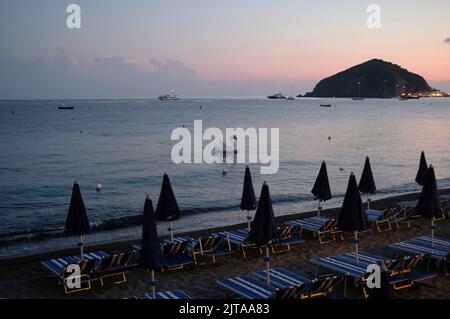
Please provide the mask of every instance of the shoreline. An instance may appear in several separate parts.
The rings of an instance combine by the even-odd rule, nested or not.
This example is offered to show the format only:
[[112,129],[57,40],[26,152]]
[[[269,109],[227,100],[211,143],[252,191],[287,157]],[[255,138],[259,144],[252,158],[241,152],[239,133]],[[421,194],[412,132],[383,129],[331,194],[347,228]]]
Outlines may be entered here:
[[[23,256],[13,256],[0,259],[0,267],[5,263],[21,260],[41,260],[61,256],[65,256],[78,253],[79,249],[76,247],[68,248],[56,249]],[[132,239],[114,241],[116,240],[88,245],[84,245],[85,249],[93,251],[98,250],[105,250],[113,252],[119,252],[121,248],[130,250],[133,244],[140,240],[140,238]],[[394,205],[398,202],[417,199],[421,192],[414,192],[406,194],[390,196],[371,201],[371,208],[376,209],[386,208]],[[229,230],[234,230],[247,227],[246,221],[244,222],[225,226],[221,226],[197,230],[191,231],[187,231],[174,234],[174,236],[189,236],[195,238],[206,236],[211,233]],[[277,223],[283,223],[287,221],[314,216],[318,211],[308,211],[291,214],[288,214],[275,217]],[[340,207],[322,209],[321,214],[331,217],[337,218]],[[450,188],[439,189],[439,194],[450,194]],[[170,236],[167,234],[159,235],[160,239],[166,239]],[[120,228],[116,230],[121,231]]]

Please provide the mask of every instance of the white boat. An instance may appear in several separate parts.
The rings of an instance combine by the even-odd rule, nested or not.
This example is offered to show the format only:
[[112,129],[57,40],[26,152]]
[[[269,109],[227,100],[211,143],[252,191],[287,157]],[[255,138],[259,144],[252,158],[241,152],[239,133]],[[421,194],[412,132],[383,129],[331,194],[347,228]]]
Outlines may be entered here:
[[161,100],[178,100],[178,96],[175,93],[173,89],[169,94],[163,95],[158,97],[160,101]]

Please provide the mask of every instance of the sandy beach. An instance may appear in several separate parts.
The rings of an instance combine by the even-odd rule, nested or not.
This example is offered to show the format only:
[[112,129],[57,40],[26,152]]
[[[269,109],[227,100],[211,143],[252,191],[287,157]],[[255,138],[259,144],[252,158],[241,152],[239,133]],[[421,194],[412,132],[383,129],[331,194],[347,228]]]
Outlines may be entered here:
[[[77,248],[72,250],[56,251],[48,253],[2,261],[0,265],[0,297],[5,298],[123,298],[129,296],[136,296],[142,299],[148,290],[149,275],[144,269],[136,268],[129,273],[127,283],[114,285],[110,279],[103,288],[98,282],[93,283],[93,290],[64,295],[62,287],[58,286],[56,278],[50,277],[48,272],[41,267],[40,261],[49,258],[53,258],[77,253]],[[157,272],[156,276],[160,283],[157,290],[181,289],[187,291],[193,298],[225,298],[225,291],[215,283],[219,279],[244,274],[259,270],[264,268],[263,258],[255,252],[250,252],[248,259],[244,261],[239,253],[230,256],[219,258],[216,264],[207,263],[206,265],[189,267],[179,271]],[[316,268],[309,261],[309,259],[327,256],[353,251],[354,247],[352,242],[347,235],[345,242],[339,241],[321,245],[317,241],[304,232],[304,243],[293,246],[291,252],[276,254],[271,258],[271,267],[284,267],[295,272],[311,276],[315,273]],[[411,227],[380,233],[373,231],[362,236],[360,243],[360,249],[387,256],[395,256],[397,252],[387,248],[388,244],[408,239],[415,236],[429,234],[429,221],[423,218],[411,221]],[[434,278],[418,284],[411,288],[395,292],[394,296],[398,298],[450,298],[450,277],[446,277],[438,270],[432,269],[440,274]],[[86,251],[102,250],[109,253],[131,250],[131,245],[137,241],[128,241],[107,244],[93,247],[87,247]],[[375,201],[371,204],[373,208],[385,208],[404,200],[416,199],[419,194],[408,194]],[[436,231],[438,236],[450,237],[450,220],[439,221]],[[347,296],[353,298],[361,298],[360,290],[349,285]],[[324,215],[336,217],[338,209],[324,210]],[[289,219],[297,219],[298,215],[280,217],[276,222],[281,223]],[[214,230],[186,234],[196,238]],[[234,225],[226,229],[241,228],[244,225]],[[314,214],[314,212],[302,213],[303,217]]]

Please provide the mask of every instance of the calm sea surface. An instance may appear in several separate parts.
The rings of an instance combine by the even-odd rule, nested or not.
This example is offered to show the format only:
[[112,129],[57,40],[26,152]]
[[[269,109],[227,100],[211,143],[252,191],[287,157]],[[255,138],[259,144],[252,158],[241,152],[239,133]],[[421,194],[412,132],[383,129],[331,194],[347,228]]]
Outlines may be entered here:
[[[268,181],[276,215],[290,214],[314,209],[316,205],[310,192],[322,160],[326,160],[334,199],[324,204],[325,208],[341,205],[350,172],[354,171],[359,180],[366,154],[370,157],[378,192],[375,198],[420,190],[414,182],[421,149],[426,152],[427,160],[435,166],[439,187],[450,187],[450,98],[428,99],[401,101],[394,99],[368,99],[361,101],[346,99],[300,99],[293,101],[258,99],[190,99],[174,101],[139,100],[63,101],[76,108],[71,111],[57,110],[62,101],[0,101],[0,258],[31,253],[75,245],[77,239],[59,235],[64,224],[74,179],[79,181],[90,221],[95,231],[85,239],[90,243],[140,237],[139,219],[146,194],[150,194],[156,206],[164,171],[169,174],[183,217],[175,223],[176,232],[245,222],[245,213],[239,212],[239,207],[245,164],[172,164],[171,149],[174,143],[170,139],[172,130],[183,125],[192,131],[194,120],[203,120],[203,127],[280,128],[280,169],[276,175],[260,175],[259,165],[251,165],[254,187],[258,198],[263,180]],[[161,234],[167,233],[167,225],[161,223],[159,229]],[[333,103],[331,108],[319,107],[319,103]],[[98,182],[104,186],[98,194],[95,187]],[[225,166],[229,174],[221,175]]]

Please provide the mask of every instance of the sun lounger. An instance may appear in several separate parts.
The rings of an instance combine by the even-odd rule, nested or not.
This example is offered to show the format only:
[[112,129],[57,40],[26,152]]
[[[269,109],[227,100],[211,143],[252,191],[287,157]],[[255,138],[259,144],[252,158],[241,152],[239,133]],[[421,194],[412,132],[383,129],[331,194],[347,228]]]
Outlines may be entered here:
[[384,210],[380,210],[370,209],[367,213],[368,220],[371,224],[373,228],[374,226],[378,231],[379,232],[392,230],[391,221],[394,217],[396,213],[396,208],[389,208]]
[[427,268],[429,269],[431,259],[432,260],[436,260],[436,267],[441,267],[446,275],[448,275],[447,264],[450,263],[450,242],[448,239],[437,237],[434,240],[434,246],[431,245],[431,236],[420,236],[411,239],[407,241],[396,243],[389,245],[390,248],[401,251],[411,253],[418,254],[422,254],[429,258],[428,264]]
[[[43,267],[51,272],[52,276],[57,276],[59,283],[63,285],[66,294],[83,290],[87,290],[91,288],[91,281],[96,279],[95,277],[95,273],[98,263],[101,258],[109,257],[109,255],[102,251],[98,251],[94,252],[86,253],[83,256],[79,255],[62,257],[58,258],[45,260],[40,263]],[[80,287],[69,287],[68,281],[74,282],[76,279],[80,279]],[[67,268],[71,265],[78,265],[80,272],[76,277],[73,270]],[[86,287],[82,286],[86,283]]]
[[179,242],[173,241],[175,242],[168,242],[164,244],[163,249],[163,270],[171,270],[180,269],[184,268],[184,266],[195,263],[195,259],[189,254],[188,248],[192,243],[189,241],[183,241]]
[[[193,299],[188,294],[181,290],[174,290],[172,291],[157,292],[156,294],[156,299]],[[149,299],[153,299],[153,295],[150,293],[146,293],[145,296]]]
[[218,280],[217,283],[228,291],[240,297],[248,299],[292,299],[297,297],[298,286],[292,286],[285,288],[279,289],[267,284],[263,281],[252,277],[247,275],[239,276],[227,279]]
[[[316,297],[325,296],[331,293],[342,278],[335,276],[324,276],[311,279],[299,274],[290,271],[283,268],[270,269],[270,285],[281,290],[284,289],[298,287],[295,291],[295,298],[300,299],[314,298]],[[253,276],[265,282],[267,279],[267,272],[263,270],[253,273]]]
[[[44,268],[48,269],[53,275],[57,276],[59,283],[63,285],[66,294],[79,291],[91,289],[91,276],[94,274],[98,259],[91,259],[77,260],[72,257],[63,257],[59,258],[41,261],[41,264]],[[73,265],[78,266],[79,272],[76,276],[73,270],[69,268]],[[79,284],[77,288],[75,281],[79,280]],[[83,287],[83,283],[87,283],[85,287]]]
[[[277,288],[283,289],[286,288],[296,286],[300,287],[305,285],[311,282],[311,279],[301,275],[295,273],[280,267],[281,268],[274,268],[269,270],[270,278],[270,284]],[[262,270],[254,273],[252,275],[261,280],[267,280],[267,274],[266,270]]]
[[[301,226],[299,225],[295,226],[289,224],[278,227],[277,232],[277,236],[278,240],[274,243],[270,245],[273,253],[278,253],[290,251],[290,246],[296,244],[304,242],[301,238]],[[276,249],[280,247],[285,247],[287,248]]]
[[96,268],[96,275],[100,281],[101,285],[104,286],[104,279],[110,277],[121,276],[121,280],[113,283],[117,284],[127,282],[126,274],[132,269],[137,266],[137,261],[135,256],[135,252],[127,252],[116,254],[100,259],[98,264]]
[[261,253],[261,249],[255,246],[255,244],[248,241],[248,230],[246,229],[240,229],[238,230],[230,231],[226,231],[218,233],[228,238],[229,242],[234,245],[235,245],[237,250],[240,250],[242,254],[244,259],[246,259],[246,252],[245,250],[249,248],[256,248],[260,250]]
[[325,217],[311,217],[287,222],[287,224],[295,226],[301,226],[303,230],[309,231],[313,233],[313,236],[318,238],[321,244],[331,242],[336,240],[336,235],[340,235],[342,240],[342,232],[336,229],[337,221],[338,220],[334,219]]
[[231,249],[231,245],[228,237],[220,234],[216,234],[205,238],[199,238],[196,242],[192,250],[193,255],[196,265],[197,263],[197,255],[208,257],[211,257],[214,263],[216,262],[216,256],[221,256],[233,253],[235,252]]

